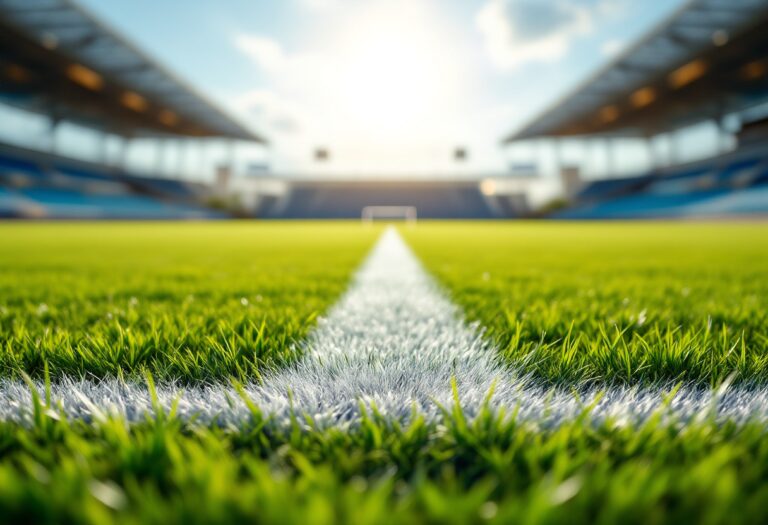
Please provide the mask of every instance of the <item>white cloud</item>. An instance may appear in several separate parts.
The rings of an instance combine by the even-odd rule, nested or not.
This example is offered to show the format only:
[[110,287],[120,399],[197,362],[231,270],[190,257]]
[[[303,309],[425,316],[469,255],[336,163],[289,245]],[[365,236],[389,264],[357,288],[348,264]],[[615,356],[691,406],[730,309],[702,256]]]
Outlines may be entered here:
[[271,131],[286,134],[292,134],[298,132],[304,119],[302,110],[294,103],[272,91],[266,90],[253,90],[242,94],[234,99],[232,103],[233,109],[240,114],[252,117],[255,121],[267,126]]
[[573,40],[592,31],[596,7],[591,8],[569,2],[541,0],[489,0],[476,16],[476,24],[484,37],[487,50],[494,64],[501,69],[513,69],[529,62],[552,62],[561,59],[566,53]]
[[325,10],[333,8],[338,7],[340,3],[340,0],[299,0],[300,5],[310,10],[317,11]]
[[276,41],[269,38],[258,35],[246,34],[240,34],[235,37],[235,43],[236,47],[249,57],[261,68],[269,72],[284,70],[289,64],[291,60],[286,54],[281,45]]
[[[238,100],[241,108],[255,118],[264,119],[272,123],[281,123],[279,127],[281,131],[301,129],[306,132],[308,126],[322,117],[318,114],[318,107],[328,106],[329,97],[336,91],[331,73],[337,68],[333,56],[321,50],[315,50],[299,52],[287,52],[279,42],[260,35],[242,34],[236,37],[234,43],[265,75],[267,88],[254,90],[243,94]],[[297,125],[288,125],[292,121]]]
[[617,55],[625,48],[627,43],[623,40],[619,39],[611,39],[603,42],[600,47],[600,50],[603,55],[607,57],[613,57]]
[[262,34],[240,34],[233,37],[232,44],[258,68],[262,82],[259,88],[233,98],[236,111],[249,117],[256,125],[280,134],[280,140],[274,140],[275,147],[292,148],[303,157],[318,143],[334,149],[334,168],[344,165],[366,166],[372,157],[385,164],[412,162],[417,153],[410,151],[418,144],[455,140],[466,132],[466,118],[462,112],[466,79],[471,76],[465,72],[466,63],[452,28],[441,23],[432,5],[412,0],[377,0],[337,12],[317,33],[284,44]]
[[266,74],[270,81],[276,84],[279,91],[294,94],[297,90],[303,93],[310,89],[317,94],[327,87],[328,72],[333,71],[335,67],[334,56],[318,51],[288,53],[279,42],[264,36],[249,34],[241,34],[236,36],[234,42],[236,47],[247,56]]
[[237,48],[252,60],[261,70],[274,77],[295,76],[299,74],[304,78],[327,65],[328,58],[318,53],[288,53],[279,42],[270,38],[259,35],[249,34],[240,34],[235,37],[234,42]]

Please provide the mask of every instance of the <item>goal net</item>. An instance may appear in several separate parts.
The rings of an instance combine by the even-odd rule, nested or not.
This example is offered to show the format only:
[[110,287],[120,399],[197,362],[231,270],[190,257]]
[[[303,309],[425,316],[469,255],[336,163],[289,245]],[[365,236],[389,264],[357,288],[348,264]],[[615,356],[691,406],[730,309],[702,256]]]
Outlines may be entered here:
[[362,209],[361,218],[364,223],[371,223],[377,220],[403,220],[411,225],[417,221],[417,211],[415,206],[367,206]]

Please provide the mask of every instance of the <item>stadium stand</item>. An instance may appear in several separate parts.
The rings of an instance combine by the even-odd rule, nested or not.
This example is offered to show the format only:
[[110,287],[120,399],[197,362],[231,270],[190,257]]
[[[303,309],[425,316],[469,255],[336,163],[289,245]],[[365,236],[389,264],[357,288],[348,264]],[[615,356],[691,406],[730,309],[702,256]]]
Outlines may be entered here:
[[506,139],[506,143],[540,137],[626,137],[647,138],[706,121],[722,122],[725,116],[736,116],[741,123],[735,150],[693,163],[656,169],[631,177],[610,177],[589,182],[573,196],[570,208],[552,213],[555,218],[592,219],[673,217],[679,218],[768,215],[768,120],[760,110],[755,118],[748,115],[768,106],[768,2],[753,0],[692,0],[559,102]]
[[[70,0],[0,0],[0,102],[27,112],[49,117],[52,131],[63,121],[125,138],[213,138],[265,144],[265,140],[244,127],[117,33]],[[211,194],[206,186],[145,174],[129,173],[124,166],[80,161],[46,152],[5,145],[0,148],[0,216],[26,218],[214,218],[225,216],[200,204]]]
[[287,195],[281,200],[270,201],[270,208],[263,208],[263,216],[270,218],[324,218],[329,219],[360,218],[362,210],[367,206],[411,206],[417,208],[419,218],[446,218],[489,219],[497,216],[480,190],[477,181],[449,180],[345,180],[292,181]]
[[671,169],[658,171],[638,177],[601,180],[587,185],[576,197],[574,206],[555,215],[559,218],[589,219],[669,217],[717,217],[735,215],[768,214],[768,151],[761,149],[750,149]]
[[109,27],[79,6],[68,0],[3,0],[0,4],[0,67],[2,81],[0,95],[5,102],[29,110],[52,115],[58,118],[131,136],[148,136],[168,134],[176,136],[229,138],[264,143],[264,139],[246,129],[196,91]]
[[176,181],[143,177],[118,173],[99,172],[102,167],[59,157],[18,149],[0,148],[0,217],[35,218],[83,218],[116,219],[140,218],[155,219],[186,218],[218,218],[225,216],[196,204],[205,191],[202,186]]
[[721,216],[763,214],[768,213],[768,201],[765,190],[768,185],[768,152],[760,146],[756,148],[742,149],[730,154],[665,170],[661,170],[638,177],[600,180],[587,185],[576,197],[577,205],[556,215],[562,218],[613,218]]

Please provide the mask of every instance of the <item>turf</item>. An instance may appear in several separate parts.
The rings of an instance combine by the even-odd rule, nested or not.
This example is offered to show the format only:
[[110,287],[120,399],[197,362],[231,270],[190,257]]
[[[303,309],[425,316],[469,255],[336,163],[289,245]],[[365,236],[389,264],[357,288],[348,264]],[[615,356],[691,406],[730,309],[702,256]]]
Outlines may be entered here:
[[[660,416],[637,424],[616,420],[593,424],[588,415],[551,427],[516,419],[513,406],[505,415],[486,411],[470,422],[459,408],[444,410],[443,417],[429,424],[417,415],[404,427],[371,409],[357,427],[320,430],[297,416],[289,426],[276,425],[253,405],[251,421],[242,426],[204,426],[158,410],[143,423],[128,425],[123,419],[67,420],[40,389],[31,426],[0,422],[0,522],[90,523],[404,523],[765,523],[768,519],[768,443],[764,421],[739,425],[702,418],[686,425]],[[342,223],[228,224],[138,224],[0,225],[0,294],[3,377],[65,373],[184,379],[190,382],[250,378],[296,357],[295,344],[341,291],[379,231]],[[765,382],[766,307],[765,227],[759,225],[605,224],[421,224],[402,233],[471,319],[482,322],[506,359],[547,381],[573,385],[582,381],[631,383],[680,378],[715,383],[737,370],[737,380]]]
[[0,423],[0,514],[8,523],[225,523],[238,522],[315,524],[466,523],[764,523],[768,518],[768,452],[762,422],[739,427],[703,421],[684,427],[652,420],[637,427],[610,421],[595,428],[578,419],[559,427],[547,429],[484,412],[470,423],[458,409],[447,413],[440,424],[426,424],[419,417],[403,428],[371,411],[358,428],[320,430],[306,427],[299,419],[289,428],[273,428],[255,408],[252,422],[239,429],[191,427],[161,412],[144,424],[128,427],[120,419],[90,423],[64,421],[40,400],[34,425],[28,429]]
[[651,383],[664,380],[717,384],[734,373],[736,381],[768,383],[768,224],[609,223],[424,223],[401,230],[426,265],[464,309],[468,318],[481,324],[498,345],[506,361],[549,382],[569,384],[582,381],[636,383]]
[[346,289],[350,276],[378,236],[378,228],[364,228],[354,223],[325,224],[309,223],[104,223],[100,224],[74,223],[66,224],[1,224],[0,234],[0,377],[18,377],[20,371],[39,377],[46,362],[54,378],[64,374],[85,377],[142,377],[148,371],[158,380],[172,379],[184,382],[255,378],[267,367],[278,366],[298,356],[296,346],[319,315]]

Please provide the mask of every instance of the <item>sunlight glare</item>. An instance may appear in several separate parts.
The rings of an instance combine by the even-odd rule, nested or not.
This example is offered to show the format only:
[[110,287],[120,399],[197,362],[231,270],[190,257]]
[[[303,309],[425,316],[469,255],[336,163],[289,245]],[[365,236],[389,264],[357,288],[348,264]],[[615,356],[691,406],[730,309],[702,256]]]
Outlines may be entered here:
[[403,10],[400,3],[400,9],[391,9],[383,13],[379,11],[358,18],[350,32],[342,41],[345,50],[339,73],[339,109],[358,126],[382,135],[391,135],[406,128],[419,127],[436,111],[444,110],[455,94],[455,65],[450,62],[450,46],[445,35],[439,32],[433,18],[412,9]]

